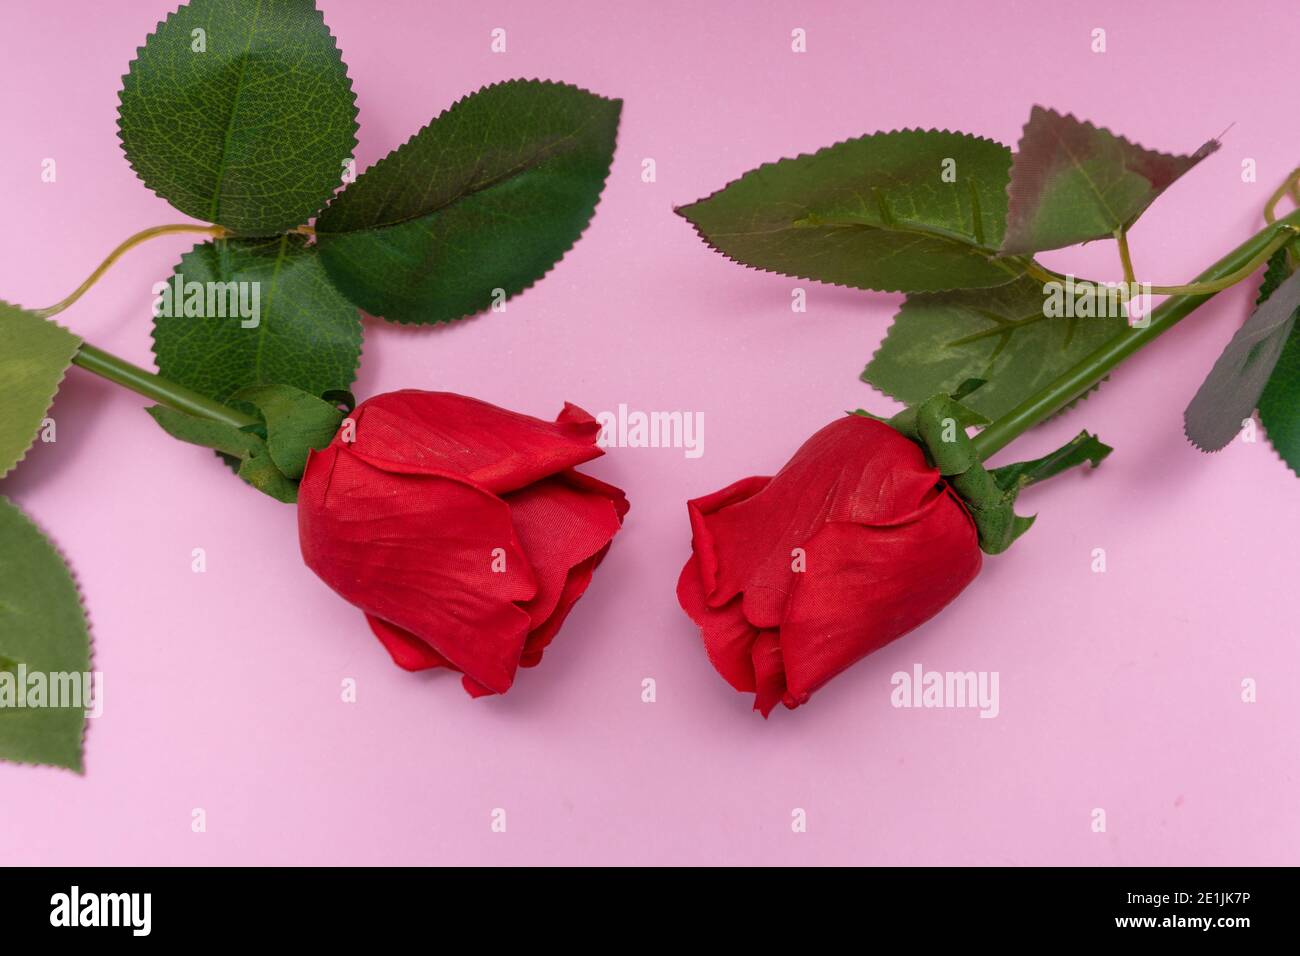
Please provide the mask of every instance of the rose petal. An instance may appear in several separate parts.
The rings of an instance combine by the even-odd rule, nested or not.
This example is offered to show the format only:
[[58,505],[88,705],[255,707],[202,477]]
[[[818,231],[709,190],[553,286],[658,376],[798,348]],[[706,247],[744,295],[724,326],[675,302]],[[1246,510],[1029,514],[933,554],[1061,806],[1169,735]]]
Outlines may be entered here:
[[606,547],[620,527],[620,517],[614,502],[603,490],[611,487],[582,481],[570,473],[544,480],[506,496],[517,536],[538,584],[536,596],[522,607],[530,615],[530,629],[538,629],[552,616],[571,576],[570,572]]
[[692,531],[693,552],[699,560],[698,567],[701,587],[705,596],[711,596],[716,588],[717,578],[718,556],[709,522],[710,516],[723,509],[752,497],[764,488],[771,478],[754,476],[742,479],[716,492],[687,502]]
[[844,415],[809,438],[784,468],[753,496],[721,508],[703,519],[717,559],[716,585],[709,594],[710,606],[721,606],[742,593],[744,614],[759,629],[780,627],[789,595],[795,585],[795,551],[828,521],[847,521],[862,525],[887,525],[909,519],[938,498],[939,474],[926,462],[921,448],[885,424],[862,416]]
[[754,707],[765,719],[786,694],[786,677],[783,665],[783,654],[778,632],[774,630],[764,630],[759,632],[752,649],[753,666],[755,675],[756,689]]
[[[462,480],[432,475],[396,475],[382,471],[335,445],[312,457],[299,490],[300,541],[305,562],[337,593],[365,612],[415,634],[467,675],[496,692],[504,692],[511,684],[530,625],[529,615],[516,604],[533,599],[538,587],[514,531],[509,506],[485,490]],[[493,571],[494,553],[505,558],[505,571]]]
[[678,580],[677,594],[680,605],[700,628],[708,659],[723,678],[735,689],[742,692],[753,692],[757,688],[753,657],[753,648],[759,632],[744,616],[739,598],[720,608],[714,608],[707,603],[698,556],[693,554],[684,567]]
[[844,522],[829,522],[805,543],[807,570],[798,575],[780,627],[780,642],[789,694],[795,706],[807,700],[811,693],[850,665],[928,620],[954,599],[977,576],[982,560],[973,523],[956,497],[946,492],[924,518],[902,525],[879,528]]
[[387,650],[395,663],[400,667],[409,671],[419,671],[439,667],[443,667],[458,670],[428,644],[412,633],[367,613],[366,618],[373,632]]
[[[344,446],[376,467],[398,473],[459,476],[495,494],[510,492],[604,454],[595,443],[600,425],[582,409],[567,403],[555,422],[548,422],[453,393],[403,390],[377,396],[361,404],[351,416],[355,424],[355,441]],[[334,443],[343,444],[342,431]]]

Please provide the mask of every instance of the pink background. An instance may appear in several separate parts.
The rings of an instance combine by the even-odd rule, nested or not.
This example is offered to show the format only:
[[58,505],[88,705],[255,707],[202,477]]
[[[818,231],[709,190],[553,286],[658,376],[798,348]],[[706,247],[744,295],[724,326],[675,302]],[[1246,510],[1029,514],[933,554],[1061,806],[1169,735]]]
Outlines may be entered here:
[[[1072,111],[1161,149],[1187,151],[1230,126],[1223,149],[1170,191],[1132,235],[1140,278],[1182,281],[1259,227],[1263,200],[1300,158],[1288,97],[1300,10],[1292,0],[1258,0],[1245,12],[1216,3],[902,3],[435,3],[322,2],[356,83],[363,169],[468,90],[508,76],[556,77],[627,101],[615,164],[592,228],[548,278],[497,314],[425,331],[368,320],[359,396],[404,386],[457,390],[536,415],[552,416],[566,398],[589,409],[695,410],[705,415],[705,455],[692,461],[675,449],[617,449],[587,470],[626,489],[634,505],[625,529],[540,669],[524,672],[508,696],[472,702],[447,674],[408,675],[392,665],[361,619],[300,564],[294,511],[243,487],[200,450],[164,438],[133,395],[73,370],[54,408],[59,434],[1,484],[71,555],[92,617],[95,666],[105,672],[105,713],[88,731],[86,775],[0,764],[0,863],[453,863],[1292,864],[1300,862],[1300,634],[1294,616],[1300,486],[1263,440],[1205,458],[1181,438],[1181,410],[1244,314],[1255,284],[1228,292],[1126,366],[1091,401],[1013,446],[1016,458],[1040,454],[1087,426],[1118,449],[1099,472],[1066,476],[1022,499],[1039,524],[938,619],[839,677],[803,709],[762,721],[712,670],[672,591],[690,539],[683,502],[749,473],[771,473],[814,430],[848,407],[894,407],[857,379],[901,298],[808,284],[808,313],[791,313],[792,280],[742,269],[709,252],[672,211],[758,164],[880,128],[950,126],[1013,143],[1034,102]],[[135,180],[114,136],[118,77],[170,2],[5,0],[0,46],[1,297],[34,307],[60,299],[127,233],[182,218]],[[149,366],[149,290],[191,242],[174,236],[136,250],[63,319],[93,343]],[[1002,714],[891,708],[889,675],[912,668],[999,671]],[[1083,275],[1116,272],[1111,243],[1047,257]],[[491,28],[508,29],[508,54],[489,53]],[[808,53],[790,52],[791,28],[808,30]],[[1090,53],[1092,28],[1107,29],[1109,52]],[[40,182],[42,158],[58,160],[58,183]],[[206,548],[208,573],[191,573],[192,548]],[[341,680],[358,681],[358,703],[340,702]],[[1239,700],[1244,677],[1258,681],[1258,703]],[[494,807],[508,810],[507,833],[490,832]],[[640,181],[642,158],[657,160],[658,182]],[[807,810],[808,832],[791,832],[791,809]],[[1095,547],[1107,549],[1108,573],[1090,572]],[[1257,160],[1259,183],[1240,181],[1244,158]],[[1092,808],[1107,810],[1107,833],[1090,831]],[[194,807],[207,810],[207,833],[190,832]],[[658,702],[641,703],[644,677],[657,680]]]

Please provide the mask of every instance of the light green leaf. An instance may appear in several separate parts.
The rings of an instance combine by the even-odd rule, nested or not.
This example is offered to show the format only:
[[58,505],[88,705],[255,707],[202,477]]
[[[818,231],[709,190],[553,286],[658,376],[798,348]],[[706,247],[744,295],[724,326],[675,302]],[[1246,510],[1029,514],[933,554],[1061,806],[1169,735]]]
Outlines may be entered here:
[[166,406],[154,405],[144,409],[170,436],[187,443],[209,448],[238,459],[250,457],[265,452],[265,441],[257,435],[229,424],[188,414]]
[[289,479],[299,480],[304,472],[309,451],[323,449],[334,439],[344,414],[329,402],[289,386],[269,385],[245,389],[236,394],[236,399],[255,405],[265,421],[269,454],[277,469]]
[[268,454],[260,454],[243,460],[238,469],[239,477],[265,494],[283,503],[296,504],[297,498],[298,483],[283,474]]
[[1112,447],[1101,442],[1097,436],[1084,430],[1064,446],[1041,458],[1015,463],[992,469],[990,473],[998,486],[1005,490],[1018,490],[1051,478],[1069,469],[1087,463],[1094,469],[1113,451]]
[[155,318],[154,350],[161,375],[226,404],[237,391],[254,385],[288,384],[314,395],[351,385],[360,357],[362,331],[358,312],[328,281],[315,250],[302,236],[289,234],[268,240],[217,240],[200,244],[182,258],[161,300],[168,314]]
[[1192,155],[1170,155],[1143,148],[1100,127],[1035,105],[1023,132],[1011,170],[1006,236],[1001,252],[1010,255],[1058,248],[1113,235],[1118,228],[1128,228],[1166,188],[1220,146],[1215,139],[1205,143]]
[[311,218],[341,183],[345,162],[356,146],[356,110],[350,80],[332,35],[311,0],[192,0],[170,15],[145,42],[123,79],[119,113],[120,138],[128,160],[145,184],[185,214],[249,235],[269,235],[294,227]]
[[81,345],[81,339],[54,322],[0,301],[0,478],[12,470],[31,446],[68,367]]
[[144,409],[171,436],[185,442],[213,449],[226,456],[241,478],[260,491],[282,502],[293,503],[297,501],[297,483],[280,472],[267,448],[267,442],[255,433],[223,423],[187,414],[164,406],[156,405]]
[[[90,675],[90,638],[80,595],[72,575],[57,550],[10,499],[0,496],[0,759],[22,763],[45,764],[82,772],[83,739]],[[42,706],[37,706],[36,684],[45,683]]]
[[969,379],[986,380],[963,399],[964,404],[993,419],[1054,379],[1100,345],[1129,329],[1123,315],[1101,318],[1046,315],[1044,284],[1027,277],[997,288],[909,295],[881,346],[862,374],[862,379],[904,403],[914,404],[936,394],[953,392]]
[[478,312],[533,285],[571,248],[590,221],[610,168],[622,101],[606,99],[577,88],[553,82],[515,80],[490,86],[462,99],[346,187],[321,214],[316,225],[321,256],[332,280],[355,304],[369,313],[402,323],[445,322]]
[[995,260],[1005,227],[1010,150],[997,142],[955,132],[907,130],[861,136],[806,155],[760,166],[706,198],[678,209],[709,245],[733,261],[762,270],[859,288],[889,291],[924,291],[997,286],[1007,283],[1023,271],[1015,261]]

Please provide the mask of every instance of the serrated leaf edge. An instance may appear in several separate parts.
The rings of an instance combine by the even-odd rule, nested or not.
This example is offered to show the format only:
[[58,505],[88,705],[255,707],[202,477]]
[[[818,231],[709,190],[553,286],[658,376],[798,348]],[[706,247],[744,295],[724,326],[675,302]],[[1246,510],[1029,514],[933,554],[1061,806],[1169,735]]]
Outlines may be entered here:
[[[575,238],[546,269],[525,286],[508,296],[505,301],[510,301],[531,289],[554,270],[569,254],[589,228],[604,197],[621,131],[623,99],[616,97],[606,97],[578,85],[560,81],[535,78],[512,78],[485,85],[460,97],[412,134],[407,139],[357,175],[358,180],[366,172],[378,166],[407,146],[451,110],[472,97],[501,86],[519,83],[564,88],[616,105],[618,114],[610,160],[601,179],[601,187],[589,214]],[[424,320],[393,318],[359,309],[362,313],[395,324],[405,326],[444,326],[483,313],[483,309],[473,312],[464,312],[452,317]],[[322,211],[332,206],[338,197],[338,192],[326,204]],[[352,300],[334,285],[345,299]],[[389,228],[393,224],[370,229]]]
[[[117,94],[118,105],[116,127],[119,148],[135,176],[148,190],[166,203],[171,208],[176,209],[168,198],[148,184],[132,161],[123,137],[122,114],[122,97],[125,92],[125,82],[131,74],[131,69],[139,59],[149,41],[158,34],[162,27],[179,13],[182,8],[188,6],[188,2],[182,2],[163,19],[157,21],[152,31],[146,35],[145,42],[136,48],[136,56],[129,62],[127,73],[120,75],[121,85]],[[319,20],[331,42],[336,58],[341,65],[353,114],[352,123],[352,141],[348,151],[350,157],[354,157],[359,143],[357,136],[359,130],[358,111],[353,83],[336,38],[324,18],[324,13],[313,3],[312,11]],[[240,233],[237,238],[257,238],[270,237],[281,233],[273,232],[250,234]],[[309,215],[297,226],[307,222],[314,217]],[[189,215],[177,209],[182,215]]]
[[[905,406],[909,404],[906,400],[882,387],[868,378],[868,370],[883,350],[886,342],[907,303],[906,299],[894,315],[879,344],[868,360],[859,376],[860,380],[882,395]],[[1045,421],[1051,421],[1070,411],[1100,389],[1101,385],[1110,379],[1108,374],[1078,396],[1049,416]],[[916,295],[927,295],[936,293],[922,292]],[[965,289],[941,291],[966,291]]]
[[[36,443],[36,435],[34,434],[31,440],[14,461],[10,468],[0,473],[0,480],[14,472],[25,459]],[[71,366],[71,362],[64,368],[55,383],[45,408],[46,413],[53,405]],[[64,330],[77,339],[79,349],[83,340],[64,325],[48,317],[42,317],[46,321]],[[4,305],[26,312],[31,312],[17,304],[0,299],[0,305]]]
[[[1149,148],[1113,131],[1108,127],[1098,125],[1077,116],[1072,111],[1063,113],[1050,107],[1034,104],[1031,110],[1029,119],[1024,123],[1014,151],[1011,172],[1014,173],[1015,157],[1019,156],[1026,133],[1034,118],[1035,111],[1041,111],[1075,123],[1094,133],[1103,133],[1138,151],[1166,159],[1179,159],[1185,157],[1192,160],[1184,174],[1221,147],[1219,138],[1212,138],[1189,154],[1172,153]],[[1007,235],[1010,235],[1011,214],[1017,199],[1013,189],[1016,180],[1013,175],[1008,178],[1007,191]],[[1004,255],[1024,255],[1047,250],[1020,250],[1010,251],[1006,249],[1006,234],[1000,252]],[[1142,211],[1149,207],[1166,189],[1174,185],[1175,180],[1159,192]],[[1106,236],[1098,236],[1074,244],[1081,244],[1106,238]]]
[[[1252,414],[1259,430],[1263,432],[1272,453],[1285,467],[1300,478],[1300,462],[1294,465],[1283,456],[1272,439],[1259,413],[1258,403]],[[1264,287],[1268,280],[1268,273],[1272,260],[1271,256],[1262,268],[1259,287],[1251,308],[1252,312],[1266,301],[1276,289],[1270,290],[1268,295],[1264,295]],[[1187,433],[1186,413],[1184,410],[1183,425],[1183,435],[1191,445],[1204,454],[1216,454],[1228,448],[1232,444],[1231,440],[1221,448],[1213,449],[1202,447]],[[1289,272],[1280,282],[1289,277]],[[1285,246],[1279,253],[1285,253]],[[1291,334],[1295,334],[1294,328]]]
[[[95,646],[94,631],[90,615],[76,570],[61,547],[28,512],[9,496],[0,495],[39,536],[59,558],[67,572],[74,589],[86,628],[87,638],[87,665],[94,673]],[[58,764],[23,761],[0,757],[0,763],[20,767],[42,767],[73,773],[81,777],[85,777],[86,745],[90,726],[89,719],[83,718],[78,768]]]
[[686,220],[696,234],[707,247],[728,261],[757,272],[815,282],[840,288],[891,293],[916,293],[945,292],[971,288],[996,288],[1019,279],[1019,275],[1008,274],[1006,282],[983,286],[954,286],[921,290],[917,289],[891,288],[882,286],[868,288],[796,273],[787,273],[751,264],[735,258],[711,242],[698,225],[684,210],[710,200],[751,175],[783,163],[812,158],[850,143],[899,133],[942,134],[1002,146],[1012,155],[1009,147],[998,140],[956,130],[932,128],[905,127],[879,131],[842,139],[811,152],[804,152],[763,163],[748,170],[707,195],[686,204],[673,206],[673,212]]
[[[360,370],[361,361],[365,346],[365,329],[362,319],[363,311],[353,306],[353,310],[356,315],[357,343],[357,357],[351,370],[351,377],[345,387],[350,388],[355,382]],[[169,277],[178,274],[186,259],[203,246],[214,243],[216,239],[209,239],[195,243],[188,251],[182,253],[170,272]],[[259,237],[223,237],[221,241],[273,242],[290,233],[283,233],[275,236]],[[151,349],[155,365],[161,372],[160,358],[158,354],[157,327],[155,322],[151,327],[150,337]],[[321,262],[321,270],[331,287],[340,298],[351,305],[351,300],[340,291],[329,278],[328,272]],[[310,247],[316,243],[304,243]]]

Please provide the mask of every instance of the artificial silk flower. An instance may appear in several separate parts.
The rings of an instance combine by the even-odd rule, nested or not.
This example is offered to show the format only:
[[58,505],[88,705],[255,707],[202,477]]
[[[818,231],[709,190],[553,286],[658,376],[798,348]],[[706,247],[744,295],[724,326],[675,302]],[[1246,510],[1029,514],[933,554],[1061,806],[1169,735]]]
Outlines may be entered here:
[[938,396],[885,422],[866,413],[843,416],[811,436],[774,477],[748,477],[714,493],[688,502],[693,550],[678,579],[678,602],[700,629],[709,661],[735,690],[755,694],[754,708],[767,717],[780,702],[792,710],[807,702],[813,692],[854,663],[924,623],[953,601],[981,570],[983,552],[999,554],[1033,523],[1012,510],[1020,489],[1087,460],[1095,466],[1110,450],[1086,432],[1046,458],[987,471],[964,426],[987,423],[947,396]]
[[398,665],[410,671],[441,667],[462,672],[464,689],[475,697],[509,690],[519,667],[534,667],[589,584],[629,508],[623,491],[576,471],[575,466],[604,454],[595,443],[600,425],[582,409],[568,403],[552,423],[451,393],[405,390],[376,396],[361,404],[328,446],[310,454],[298,491],[300,542],[304,560],[332,589],[364,612],[372,630]]
[[677,592],[682,607],[701,629],[709,661],[736,690],[755,694],[755,708],[766,717],[779,702],[792,709],[804,704],[815,690],[856,661],[923,623],[952,601],[980,572],[981,556],[975,524],[962,501],[926,460],[922,448],[883,422],[852,414],[836,420],[810,437],[775,477],[748,477],[712,494],[688,502],[694,549],[680,576]]

